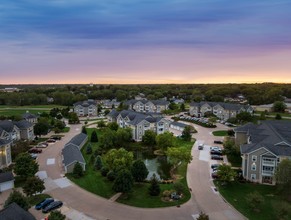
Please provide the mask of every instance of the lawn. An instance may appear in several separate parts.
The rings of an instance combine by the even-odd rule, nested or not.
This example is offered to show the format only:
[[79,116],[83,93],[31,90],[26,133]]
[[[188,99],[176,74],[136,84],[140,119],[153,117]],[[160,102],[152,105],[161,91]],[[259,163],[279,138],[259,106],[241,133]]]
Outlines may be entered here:
[[[217,187],[221,195],[232,205],[245,216],[251,220],[268,220],[279,219],[276,215],[278,212],[277,208],[282,206],[282,198],[276,194],[276,190],[275,186],[271,186],[251,183],[245,183],[233,182],[225,186],[220,186],[219,180],[214,182]],[[249,207],[246,198],[249,193],[252,193],[256,191],[258,192],[264,197],[264,201],[261,206],[257,207],[261,210],[258,212],[252,211]],[[291,215],[289,214],[287,219],[291,219]],[[289,210],[291,209],[291,205],[289,202]]]
[[228,131],[226,130],[217,130],[219,131],[214,131],[211,133],[215,136],[228,136]]
[[[183,163],[177,168],[177,174],[180,178],[177,180],[183,184],[185,188],[185,192],[184,196],[181,200],[175,201],[170,202],[162,201],[162,192],[166,190],[173,190],[173,184],[160,184],[161,190],[160,196],[149,196],[148,191],[149,183],[135,184],[131,193],[127,194],[121,196],[117,201],[121,203],[137,207],[151,208],[160,207],[166,207],[179,205],[184,203],[189,200],[191,196],[188,187],[186,179],[187,164]],[[92,154],[88,155],[86,153],[86,144],[82,150],[83,156],[87,163],[85,176],[79,179],[74,178],[72,175],[67,175],[72,181],[81,187],[95,194],[99,195],[103,197],[108,198],[112,197],[115,193],[112,189],[113,182],[111,182],[101,175],[99,171],[94,170],[93,163],[90,163],[90,159]],[[193,142],[186,142],[180,139],[177,139],[176,146],[187,147],[190,151],[193,145]],[[134,144],[138,148],[142,147],[140,142],[130,144],[130,149],[134,148]],[[94,152],[98,147],[99,143],[91,143],[92,148]],[[86,128],[88,136],[89,134],[89,139],[94,128]],[[102,130],[94,129],[97,131],[97,135],[99,139],[102,134]]]

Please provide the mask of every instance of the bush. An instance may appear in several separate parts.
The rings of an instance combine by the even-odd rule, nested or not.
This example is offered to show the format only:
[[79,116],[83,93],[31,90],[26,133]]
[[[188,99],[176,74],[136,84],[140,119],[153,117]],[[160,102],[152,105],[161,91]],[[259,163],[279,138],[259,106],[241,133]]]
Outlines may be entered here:
[[99,154],[96,158],[95,165],[94,165],[96,170],[100,170],[103,166],[103,164],[102,159],[100,155]]
[[114,171],[110,170],[107,174],[107,179],[110,181],[114,181],[116,177],[116,173]]
[[160,193],[160,188],[159,183],[157,179],[155,173],[151,179],[150,186],[148,190],[149,190],[149,194],[152,196],[158,196]]
[[20,206],[22,208],[27,211],[28,210],[30,206],[29,205],[28,199],[21,193],[17,191],[13,190],[13,192],[11,192],[9,196],[5,202],[4,207],[4,208],[8,206],[9,205],[14,202]]
[[110,170],[106,167],[102,167],[100,171],[102,176],[106,177],[109,171]]
[[92,154],[92,149],[91,144],[88,144],[86,148],[86,154]]
[[181,194],[185,193],[185,187],[182,183],[178,182],[173,185],[173,186],[175,190],[177,193],[177,194]]
[[80,163],[78,162],[77,162],[74,167],[73,172],[73,174],[75,178],[79,178],[83,176],[84,174],[83,168],[82,167]]

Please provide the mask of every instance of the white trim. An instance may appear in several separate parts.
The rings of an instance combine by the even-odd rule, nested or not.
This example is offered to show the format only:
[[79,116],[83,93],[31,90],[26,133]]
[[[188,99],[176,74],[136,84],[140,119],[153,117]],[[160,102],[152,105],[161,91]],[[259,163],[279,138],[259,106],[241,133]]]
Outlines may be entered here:
[[[276,155],[269,150],[264,147],[260,147],[262,148],[259,148],[253,151],[249,152],[246,153],[251,154],[262,149],[266,150],[266,151],[271,153],[272,154],[277,157],[279,155]],[[261,153],[261,155],[262,155],[262,154]]]
[[286,145],[291,147],[291,145],[287,143],[284,141],[278,143],[276,143],[275,146],[283,144],[284,145]]

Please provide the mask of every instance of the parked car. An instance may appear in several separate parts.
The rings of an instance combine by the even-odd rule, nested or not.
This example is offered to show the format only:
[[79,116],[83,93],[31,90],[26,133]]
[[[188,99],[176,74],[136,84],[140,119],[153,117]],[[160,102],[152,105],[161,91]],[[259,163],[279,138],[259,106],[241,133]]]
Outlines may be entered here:
[[198,146],[198,150],[203,150],[204,146],[204,144],[200,143]]
[[210,154],[213,155],[223,155],[222,151],[220,150],[216,150],[214,149],[210,151]]
[[221,165],[219,164],[212,164],[211,167],[212,169],[216,169]]
[[54,139],[49,139],[45,142],[50,143],[55,143],[57,141]]
[[40,148],[46,148],[48,145],[48,143],[44,142],[40,143],[35,147]]
[[47,206],[55,200],[52,198],[47,198],[45,199],[39,203],[35,205],[35,209],[38,210],[45,208]]
[[223,156],[214,154],[212,156],[211,154],[211,159],[214,160],[223,160]]
[[216,169],[215,171],[212,172],[211,175],[213,179],[217,179],[218,178],[218,174]]
[[42,209],[42,211],[43,213],[47,213],[54,210],[59,208],[62,207],[63,203],[62,201],[55,201],[49,204],[49,205]]
[[30,153],[30,155],[34,160],[37,159],[38,154],[34,153]]
[[212,146],[211,145],[210,150],[220,150],[221,151],[222,150],[221,147],[217,146]]
[[62,137],[60,136],[53,136],[49,139],[60,140],[61,140]]
[[223,141],[218,140],[214,140],[214,143],[217,144],[223,144]]
[[34,148],[32,148],[28,150],[28,153],[42,153],[42,149]]

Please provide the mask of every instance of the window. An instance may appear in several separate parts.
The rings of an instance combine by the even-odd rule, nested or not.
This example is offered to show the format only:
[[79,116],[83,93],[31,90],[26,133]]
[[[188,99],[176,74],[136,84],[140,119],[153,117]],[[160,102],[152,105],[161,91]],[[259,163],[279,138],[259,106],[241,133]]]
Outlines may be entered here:
[[256,171],[256,164],[254,163],[252,163],[251,168],[252,171]]
[[256,180],[256,174],[251,174],[251,180]]
[[255,162],[257,161],[257,156],[253,155],[252,157],[252,161]]

